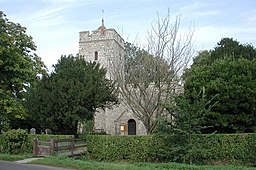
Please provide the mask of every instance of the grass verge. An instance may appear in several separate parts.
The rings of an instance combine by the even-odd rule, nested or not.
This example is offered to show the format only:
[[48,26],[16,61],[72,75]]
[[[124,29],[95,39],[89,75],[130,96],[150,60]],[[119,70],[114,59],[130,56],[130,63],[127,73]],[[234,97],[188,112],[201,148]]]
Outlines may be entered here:
[[3,154],[1,152],[0,156],[0,160],[11,161],[16,161],[25,159],[30,158],[34,157],[33,156],[28,154],[29,155],[17,155]]
[[59,157],[46,157],[48,158],[38,160],[31,162],[34,164],[41,164],[53,166],[69,168],[81,170],[168,170],[166,169],[173,170],[256,170],[256,168],[251,167],[251,168],[247,167],[237,166],[202,166],[190,165],[174,163],[155,163],[157,164],[149,163],[135,163],[131,164],[127,163],[114,163],[100,162],[92,161],[76,160],[71,158]]

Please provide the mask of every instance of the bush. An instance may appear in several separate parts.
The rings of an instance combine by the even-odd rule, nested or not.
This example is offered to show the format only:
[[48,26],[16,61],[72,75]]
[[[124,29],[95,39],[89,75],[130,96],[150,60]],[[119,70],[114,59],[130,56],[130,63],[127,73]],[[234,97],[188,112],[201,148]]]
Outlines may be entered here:
[[192,140],[193,142],[193,147],[190,152],[189,156],[193,161],[193,163],[202,164],[224,164],[228,163],[247,164],[254,166],[256,166],[256,134],[215,134],[211,135],[194,135]]
[[71,135],[56,135],[40,134],[32,134],[28,135],[29,142],[30,140],[31,142],[35,139],[37,138],[39,140],[44,140],[59,139],[65,139],[70,138],[75,136]]
[[164,146],[162,142],[158,137],[154,136],[112,136],[92,135],[88,135],[86,140],[87,144],[88,155],[90,159],[101,161],[103,160],[108,161],[120,161],[124,160],[134,162],[156,162],[163,158],[161,158],[160,150],[164,149]]
[[[17,130],[13,130],[9,131],[4,134],[0,134],[0,152],[2,153],[21,154],[32,153],[33,146],[32,143],[35,138],[39,139],[40,140],[62,139],[73,137],[74,136],[68,135],[56,135],[36,134],[27,134],[25,130],[19,129]],[[15,142],[18,141],[20,142]]]
[[20,129],[15,130],[15,129],[11,130],[10,130],[3,134],[4,138],[2,142],[3,142],[3,152],[12,154],[16,154],[25,153],[29,147],[28,137],[28,133],[24,130]]
[[[184,163],[207,164],[235,164],[255,166],[256,154],[256,134],[223,134],[201,135],[195,135],[189,136],[179,134],[179,135],[144,136],[113,136],[87,135],[87,142],[88,158],[100,161],[117,161],[146,162],[164,162],[168,161]],[[192,138],[190,140],[186,139],[190,137]]]
[[3,153],[4,151],[4,135],[2,134],[0,134],[0,153]]

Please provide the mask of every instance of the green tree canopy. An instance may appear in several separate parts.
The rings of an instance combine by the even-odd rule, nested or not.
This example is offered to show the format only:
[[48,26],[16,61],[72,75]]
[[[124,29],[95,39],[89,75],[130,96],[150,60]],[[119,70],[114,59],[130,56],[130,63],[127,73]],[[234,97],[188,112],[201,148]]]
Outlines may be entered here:
[[56,133],[65,134],[77,134],[77,126],[79,121],[92,119],[97,108],[111,107],[112,105],[117,103],[117,95],[115,90],[114,83],[106,78],[106,70],[96,63],[88,63],[83,58],[77,57],[69,55],[71,56],[62,56],[56,65],[54,65],[54,72],[49,76],[44,77],[35,89],[31,93],[30,99],[28,105],[30,112],[33,116],[34,120],[39,121],[42,128],[48,128],[52,130]]
[[256,50],[250,45],[242,45],[235,41],[226,38],[221,40],[216,48],[209,53],[205,52],[199,54],[196,58],[195,62],[190,69],[186,71],[185,78],[185,96],[189,99],[192,104],[195,99],[193,96],[199,92],[203,86],[205,89],[206,99],[211,100],[214,96],[213,102],[217,103],[205,117],[205,126],[213,126],[213,130],[222,133],[247,132],[254,132],[256,129],[256,102],[255,98],[256,92]]
[[254,59],[256,55],[256,49],[250,44],[242,44],[237,41],[238,40],[234,40],[231,38],[222,38],[217,44],[214,48],[214,49],[209,51],[205,50],[200,52],[199,53],[194,59],[194,61],[192,67],[194,66],[203,65],[209,65],[213,63],[215,61],[219,59],[232,58],[238,59],[239,58],[244,58],[250,60]]
[[23,118],[27,115],[23,104],[24,98],[27,92],[36,81],[38,74],[46,73],[46,69],[41,59],[33,52],[37,49],[32,39],[32,37],[26,34],[26,28],[18,24],[12,22],[7,19],[5,14],[0,10],[0,74],[0,113],[1,115],[0,120],[0,124],[4,124],[8,123],[10,119],[17,118]]

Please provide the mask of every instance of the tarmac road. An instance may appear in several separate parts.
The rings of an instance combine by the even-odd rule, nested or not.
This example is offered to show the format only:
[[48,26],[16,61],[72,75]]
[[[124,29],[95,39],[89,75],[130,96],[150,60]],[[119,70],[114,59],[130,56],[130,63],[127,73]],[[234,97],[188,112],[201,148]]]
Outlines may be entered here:
[[2,161],[0,159],[0,170],[71,170],[69,169],[59,168],[42,165],[30,164],[23,164],[14,162]]

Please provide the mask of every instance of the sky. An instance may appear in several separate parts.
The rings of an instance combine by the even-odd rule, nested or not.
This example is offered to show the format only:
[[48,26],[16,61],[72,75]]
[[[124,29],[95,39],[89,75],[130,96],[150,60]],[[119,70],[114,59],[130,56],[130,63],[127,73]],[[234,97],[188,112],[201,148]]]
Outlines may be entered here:
[[256,47],[256,0],[0,0],[0,11],[4,12],[9,20],[15,23],[19,23],[23,26],[27,28],[27,34],[32,36],[37,48],[36,52],[41,58],[50,71],[53,64],[56,64],[61,55],[77,54],[79,46],[79,32],[96,30],[101,24],[101,20],[103,15],[106,28],[113,28],[127,41],[133,43],[140,41],[144,41],[147,33],[151,28],[152,23],[156,18],[158,13],[162,17],[166,16],[169,8],[172,17],[181,16],[181,30],[185,30],[192,27],[194,30],[194,47],[195,51],[206,50],[213,49],[220,40],[225,37],[233,38],[241,43],[248,43]]

